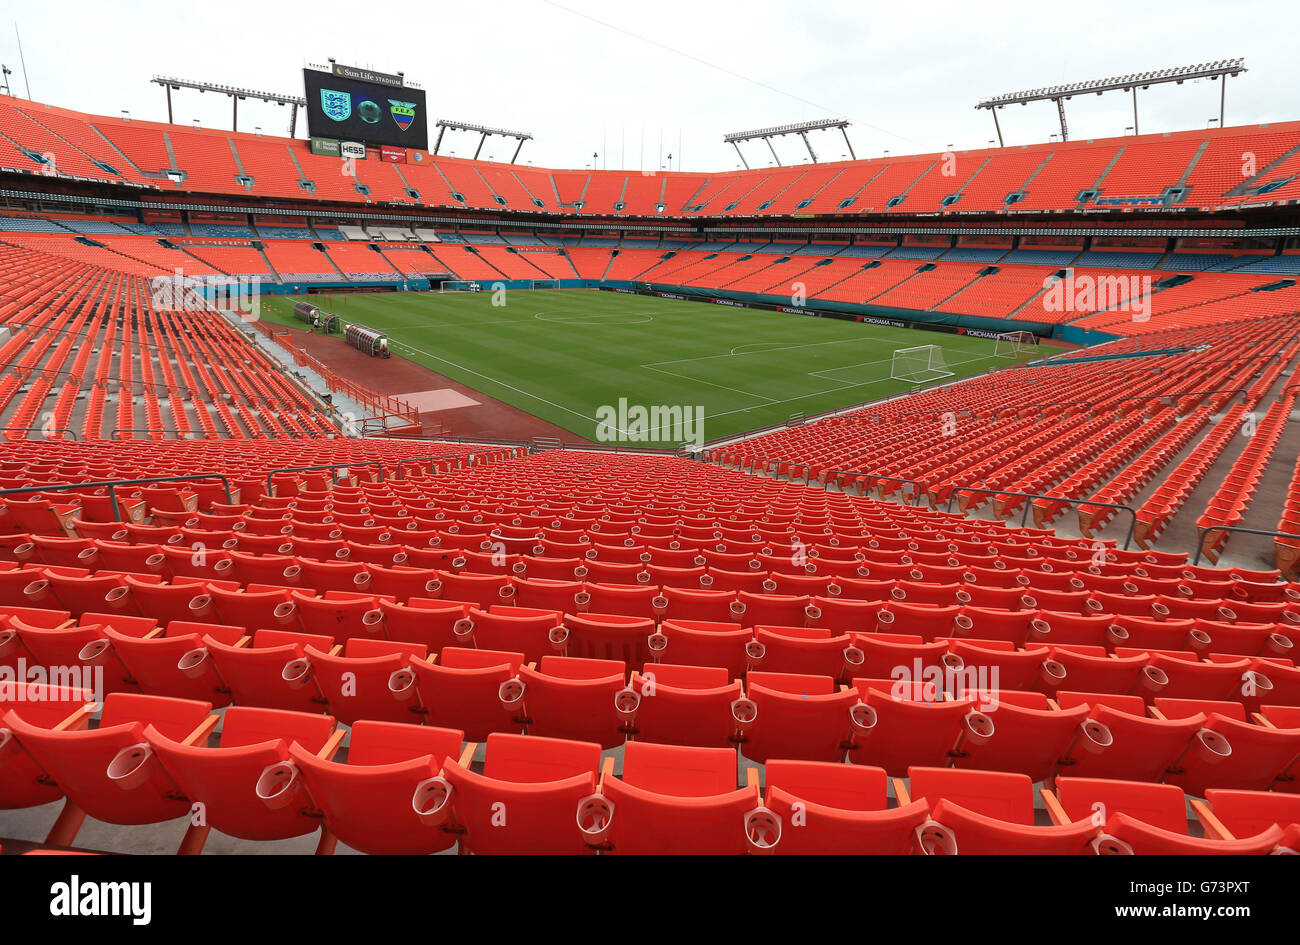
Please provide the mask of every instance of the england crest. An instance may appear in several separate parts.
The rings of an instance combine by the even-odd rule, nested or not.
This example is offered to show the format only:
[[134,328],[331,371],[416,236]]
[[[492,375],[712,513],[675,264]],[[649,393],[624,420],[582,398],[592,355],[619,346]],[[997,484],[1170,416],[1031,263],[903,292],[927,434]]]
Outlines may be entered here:
[[407,130],[413,122],[415,115],[415,103],[403,102],[389,99],[390,111],[394,120],[402,131]]
[[322,109],[327,117],[337,122],[347,121],[352,112],[351,97],[349,93],[325,89],[320,89]]

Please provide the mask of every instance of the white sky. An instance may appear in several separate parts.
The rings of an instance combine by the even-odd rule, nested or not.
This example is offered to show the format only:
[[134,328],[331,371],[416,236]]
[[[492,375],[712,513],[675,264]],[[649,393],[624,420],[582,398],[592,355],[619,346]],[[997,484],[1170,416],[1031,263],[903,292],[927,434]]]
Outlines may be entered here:
[[[1091,2],[840,2],[657,0],[649,3],[585,0],[407,0],[385,3],[222,0],[212,3],[63,0],[38,4],[0,0],[0,59],[13,69],[12,89],[25,98],[13,23],[19,24],[33,99],[94,113],[166,120],[164,92],[148,80],[159,74],[302,95],[301,67],[332,56],[342,63],[404,73],[426,90],[431,116],[531,131],[520,160],[553,167],[601,166],[651,169],[674,154],[674,169],[718,171],[738,166],[735,152],[720,141],[725,132],[825,117],[849,117],[849,133],[858,157],[982,147],[995,135],[990,115],[973,107],[980,98],[1027,88],[1243,56],[1250,71],[1227,84],[1228,125],[1300,119],[1294,91],[1300,84],[1293,2],[1262,0],[1212,3],[1193,0],[1095,0]],[[1138,95],[1142,132],[1203,128],[1219,109],[1219,82],[1153,88]],[[1118,92],[1066,103],[1072,139],[1121,135],[1132,122],[1130,97]],[[1053,104],[1037,103],[1000,112],[1007,145],[1044,141],[1058,128]],[[230,128],[230,100],[222,95],[176,92],[176,121]],[[287,134],[288,109],[251,101],[241,103],[240,129]],[[846,152],[838,133],[821,132],[812,141],[824,161]],[[442,151],[471,155],[478,136],[447,134]],[[797,136],[776,144],[784,164],[807,157]],[[481,156],[508,160],[514,143],[491,138]],[[741,145],[752,167],[772,163],[764,144]]]

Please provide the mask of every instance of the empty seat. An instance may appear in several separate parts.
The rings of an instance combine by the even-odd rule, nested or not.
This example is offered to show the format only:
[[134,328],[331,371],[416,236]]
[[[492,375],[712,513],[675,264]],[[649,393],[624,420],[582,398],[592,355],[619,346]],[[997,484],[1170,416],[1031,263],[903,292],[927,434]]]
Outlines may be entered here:
[[1251,837],[1259,834],[1276,824],[1295,837],[1300,821],[1300,794],[1211,788],[1206,791],[1204,803],[1193,800],[1192,805],[1205,831],[1206,836],[1222,839]]
[[915,837],[920,852],[976,855],[999,854],[1084,854],[1100,828],[1085,814],[1072,821],[1050,825],[1036,824],[1034,787],[1031,777],[1014,773],[926,767],[909,768],[909,784],[895,783],[900,802],[909,796],[924,800],[929,806],[930,820],[919,828]]
[[968,742],[954,758],[954,767],[1020,773],[1037,782],[1047,779],[1078,741],[1105,737],[1087,726],[1089,707],[1081,703],[1065,710],[1051,703],[1045,695],[1036,692],[996,691],[981,695],[979,705],[993,720],[996,728],[993,737],[980,743]]
[[477,648],[523,652],[527,660],[535,662],[555,653],[564,645],[553,642],[552,631],[562,623],[562,614],[556,611],[538,611],[518,607],[494,608],[486,612],[473,606],[467,615],[455,629],[459,638],[470,640]]
[[767,847],[780,839],[766,828],[755,770],[747,768],[745,785],[737,788],[737,756],[734,749],[671,746],[629,741],[624,750],[622,778],[613,778],[613,759],[608,759],[602,772],[600,790],[604,805],[596,807],[595,822],[585,827],[591,841],[606,854],[741,854],[749,848],[751,832]]
[[[5,726],[9,712],[17,710],[28,727],[41,727],[56,732],[80,731],[86,729],[96,707],[90,689],[57,686],[35,683],[11,682],[0,688],[0,726]],[[0,728],[0,810],[32,807],[52,802],[63,796],[62,789],[49,779],[40,763],[22,747],[18,740],[7,730]]]
[[733,679],[725,668],[656,663],[646,665],[643,670],[632,674],[629,688],[635,696],[633,713],[627,722],[630,733],[636,740],[656,743],[705,747],[725,747],[738,741],[742,731],[753,719],[744,705],[737,706],[743,696],[741,681]]
[[1088,718],[1103,728],[1094,730],[1095,738],[1081,739],[1062,764],[1061,773],[1074,777],[1143,781],[1160,781],[1190,750],[1218,755],[1213,745],[1207,745],[1198,737],[1206,717],[1199,712],[1179,719],[1157,719],[1148,714],[1141,697],[1067,692],[1059,692],[1056,699],[1064,710],[1086,703],[1090,708]]
[[1056,779],[1054,799],[1060,803],[1048,805],[1055,819],[1071,821],[1096,817],[1104,822],[1102,833],[1095,842],[1098,853],[1177,854],[1219,854],[1236,855],[1269,853],[1278,845],[1283,835],[1282,827],[1274,825],[1256,834],[1236,839],[1201,838],[1188,835],[1187,802],[1183,791],[1175,785],[1070,777]]
[[910,766],[947,766],[969,741],[978,743],[995,737],[995,723],[989,716],[978,711],[975,700],[969,698],[935,701],[937,694],[917,690],[916,684],[901,691],[888,681],[855,679],[854,686],[869,712],[855,710],[855,749],[849,754],[852,762],[882,767],[894,777],[903,777]]
[[410,658],[420,705],[426,724],[463,731],[471,741],[482,741],[491,733],[516,733],[522,731],[522,723],[516,721],[513,707],[506,706],[501,699],[501,685],[516,677],[524,657],[522,653],[445,647],[435,659]]
[[203,649],[205,637],[232,647],[247,635],[244,628],[173,620],[162,633],[152,633],[142,636],[118,631],[111,623],[104,626],[103,632],[114,652],[144,693],[169,697],[207,701],[217,708],[230,703],[230,690]]
[[564,655],[593,659],[621,661],[626,665],[642,665],[652,659],[649,640],[655,629],[655,621],[651,618],[599,613],[570,614],[565,615],[563,626],[568,632],[564,639],[565,648]]
[[396,641],[352,638],[345,642],[340,653],[308,643],[301,658],[286,664],[283,672],[301,683],[309,676],[335,718],[348,725],[364,720],[417,724],[422,720],[414,673],[410,666],[411,657],[425,658],[428,653],[423,645]]
[[537,669],[525,664],[519,668],[518,679],[503,683],[500,693],[507,710],[513,710],[530,735],[599,743],[605,749],[623,744],[625,721],[618,710],[620,697],[628,705],[626,668],[622,662],[569,657],[545,656]]
[[929,813],[926,798],[889,808],[886,771],[870,766],[772,759],[765,766],[765,798],[767,808],[781,820],[782,830],[775,852],[780,854],[803,855],[904,854],[912,851],[915,830],[925,821]]
[[447,801],[437,781],[448,759],[468,766],[473,749],[462,754],[463,733],[456,730],[363,719],[352,724],[346,763],[324,758],[295,741],[289,751],[314,804],[320,809],[328,835],[361,852],[372,854],[428,854],[451,848],[458,837],[451,824],[420,816]]
[[836,762],[844,759],[855,729],[853,711],[859,700],[858,692],[850,687],[838,685],[833,677],[802,674],[750,672],[747,677],[746,694],[752,705],[753,725],[745,732],[742,751],[747,759],[761,763],[772,758]]
[[[21,645],[28,655],[28,663],[78,675],[74,679],[96,687],[104,692],[139,691],[138,682],[119,658],[106,637],[108,627],[115,626],[124,635],[142,637],[153,630],[153,621],[146,618],[87,613],[82,616],[85,625],[50,627],[33,625],[17,615],[5,620],[8,629],[0,633],[0,654]],[[5,637],[15,641],[3,647]]]
[[345,733],[330,716],[233,705],[224,715],[219,745],[189,744],[169,737],[152,725],[145,728],[145,738],[164,769],[185,797],[202,807],[203,816],[190,824],[179,852],[200,853],[211,829],[245,840],[281,840],[317,832],[321,824],[319,818],[311,816],[312,806],[303,782],[291,762],[290,745],[295,743],[325,759],[332,758]]
[[1205,796],[1206,789],[1211,787],[1262,791],[1271,789],[1277,781],[1280,789],[1293,789],[1296,771],[1300,771],[1300,728],[1283,728],[1268,724],[1253,724],[1247,720],[1244,707],[1240,703],[1156,698],[1154,710],[1162,717],[1174,719],[1203,714],[1206,722],[1197,737],[1213,749],[1186,752],[1176,763],[1165,780],[1179,786],[1189,795]]
[[755,641],[761,648],[757,664],[765,672],[823,675],[839,680],[846,680],[860,673],[864,657],[861,651],[855,646],[851,634],[845,633],[835,635],[832,631],[819,628],[757,626],[754,632]]
[[145,734],[146,725],[184,745],[203,744],[218,721],[207,702],[117,692],[105,698],[99,726],[94,729],[51,728],[28,721],[24,708],[12,709],[0,720],[67,798],[64,808],[44,842],[71,847],[86,817],[117,825],[154,824],[182,816],[190,811],[190,804],[159,765],[150,761]]
[[726,670],[730,678],[740,677],[750,668],[753,637],[750,630],[728,623],[709,621],[665,620],[651,641],[651,650],[656,660],[681,665],[718,667]]
[[450,804],[430,811],[425,820],[432,825],[451,821],[460,832],[463,851],[480,854],[573,854],[590,852],[576,815],[581,802],[592,795],[596,788],[601,751],[597,744],[494,732],[487,737],[482,775],[471,771],[467,763],[448,760],[442,774],[450,788]]
[[188,656],[187,666],[192,672],[209,660],[218,676],[230,690],[232,701],[239,705],[284,709],[299,712],[325,712],[326,699],[301,662],[309,645],[325,652],[332,649],[335,641],[327,636],[263,629],[231,646],[213,635],[205,635],[200,650]]

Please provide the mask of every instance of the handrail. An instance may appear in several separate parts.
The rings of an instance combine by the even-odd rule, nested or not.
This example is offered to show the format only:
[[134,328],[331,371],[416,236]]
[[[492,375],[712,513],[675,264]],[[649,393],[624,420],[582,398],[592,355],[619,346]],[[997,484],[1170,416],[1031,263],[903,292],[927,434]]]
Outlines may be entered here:
[[143,478],[135,479],[19,487],[0,489],[0,496],[23,493],[62,491],[79,491],[89,489],[107,488],[115,521],[122,521],[117,500],[116,487],[130,485],[169,482],[202,481],[216,478],[222,482],[226,496],[227,504],[233,504],[229,479],[224,475],[213,473],[201,474]]
[[[190,429],[185,431],[178,428],[131,428],[116,428],[110,432],[110,440],[123,441],[119,434],[149,433],[180,434],[179,439],[187,439],[192,438],[205,439],[210,435],[207,431]],[[246,438],[251,440],[272,439],[295,439],[314,440],[335,438],[340,434],[336,433],[307,434],[294,431],[284,430],[272,434],[268,433]],[[220,440],[229,438],[217,434],[212,438]]]
[[268,494],[273,491],[272,479],[275,474],[303,471],[312,471],[344,469],[361,466],[376,466],[379,470],[379,482],[384,481],[384,468],[382,463],[376,460],[314,465],[299,467],[286,467],[273,469],[267,472],[266,481]]
[[1166,393],[1146,395],[1136,395],[1120,397],[1118,403],[1134,400],[1146,400],[1166,398],[1179,399],[1191,396],[1207,396],[1213,394],[1226,393],[1241,394],[1248,397],[1248,390],[1244,388],[1234,388],[1232,389],[1220,389],[1204,391],[1192,391],[1180,393]]
[[1096,408],[1096,401],[1090,400],[1077,400],[1075,401],[1045,402],[1033,402],[1009,404],[997,406],[985,406],[978,408],[963,408],[956,410],[937,410],[915,411],[893,415],[897,417],[903,417],[923,415],[941,415],[949,413],[964,415],[973,415],[977,412],[997,412],[1030,408],[1038,408],[1064,406],[1086,406],[1092,408]]
[[505,458],[507,460],[516,458],[519,454],[520,449],[527,452],[529,447],[519,446],[508,446],[488,449],[474,450],[466,454],[464,462],[464,468],[468,468],[474,465],[474,461],[475,457],[486,455],[490,457],[493,455],[504,452],[507,454]]
[[1193,566],[1199,565],[1204,551],[1204,547],[1207,537],[1214,532],[1236,532],[1280,538],[1289,538],[1300,541],[1300,534],[1251,528],[1239,526],[1213,525],[1202,530],[1197,545],[1196,555],[1193,561]]
[[[1130,505],[1103,502],[1090,499],[1073,499],[1047,494],[1028,493],[1005,490],[989,489],[965,486],[958,486],[952,490],[944,512],[951,512],[953,502],[959,492],[970,492],[997,496],[1001,495],[1014,496],[1029,499],[1040,499],[1079,507],[1086,506],[1104,507],[1129,512],[1130,521],[1123,547],[1124,551],[1129,548],[1135,532],[1137,511]],[[1031,503],[1025,502],[1020,527],[1026,527]]]
[[[866,487],[869,491],[873,480],[899,483],[912,486],[912,505],[921,505],[921,498],[922,484],[916,480],[877,474],[853,470],[837,470],[829,470],[824,477],[824,491],[828,491],[832,476],[850,476],[867,479]],[[908,490],[903,490],[905,496]],[[843,491],[843,483],[840,484]]]
[[54,428],[48,429],[43,426],[33,426],[29,427],[13,426],[4,426],[0,428],[0,432],[22,432],[41,431],[46,434],[47,438],[50,438],[50,434],[57,433],[64,433],[71,434],[72,441],[77,441],[81,439],[76,432],[70,428]]
[[143,433],[150,434],[154,433],[173,434],[180,434],[179,439],[185,439],[191,436],[206,437],[206,432],[201,430],[182,430],[178,428],[116,428],[111,431],[110,440],[121,440],[120,434],[124,433],[131,434]]
[[[400,480],[404,478],[403,469],[403,465],[423,463],[445,458],[455,460],[457,464],[456,468],[460,468],[460,456],[453,454],[440,454],[423,457],[409,458],[398,460],[397,465],[397,474],[396,478]],[[430,472],[432,475],[433,470],[431,465]]]
[[[755,459],[755,463],[762,463],[766,464],[766,470],[775,473],[772,463],[777,465],[784,464],[787,466],[787,479],[791,482],[795,481],[792,475],[790,475],[790,470],[797,469],[804,469],[804,485],[809,485],[811,481],[811,465],[805,464],[793,463],[778,459],[769,458]],[[754,467],[751,464],[751,473]]]

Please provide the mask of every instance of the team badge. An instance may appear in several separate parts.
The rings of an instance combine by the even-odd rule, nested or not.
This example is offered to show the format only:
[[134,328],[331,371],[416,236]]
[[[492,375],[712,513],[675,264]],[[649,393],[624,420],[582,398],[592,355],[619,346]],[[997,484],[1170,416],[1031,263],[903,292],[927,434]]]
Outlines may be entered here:
[[389,99],[390,111],[394,120],[402,131],[408,130],[415,117],[415,103],[403,102]]
[[321,102],[323,111],[327,117],[337,122],[342,122],[348,119],[352,112],[351,97],[348,93],[325,89],[321,89]]

